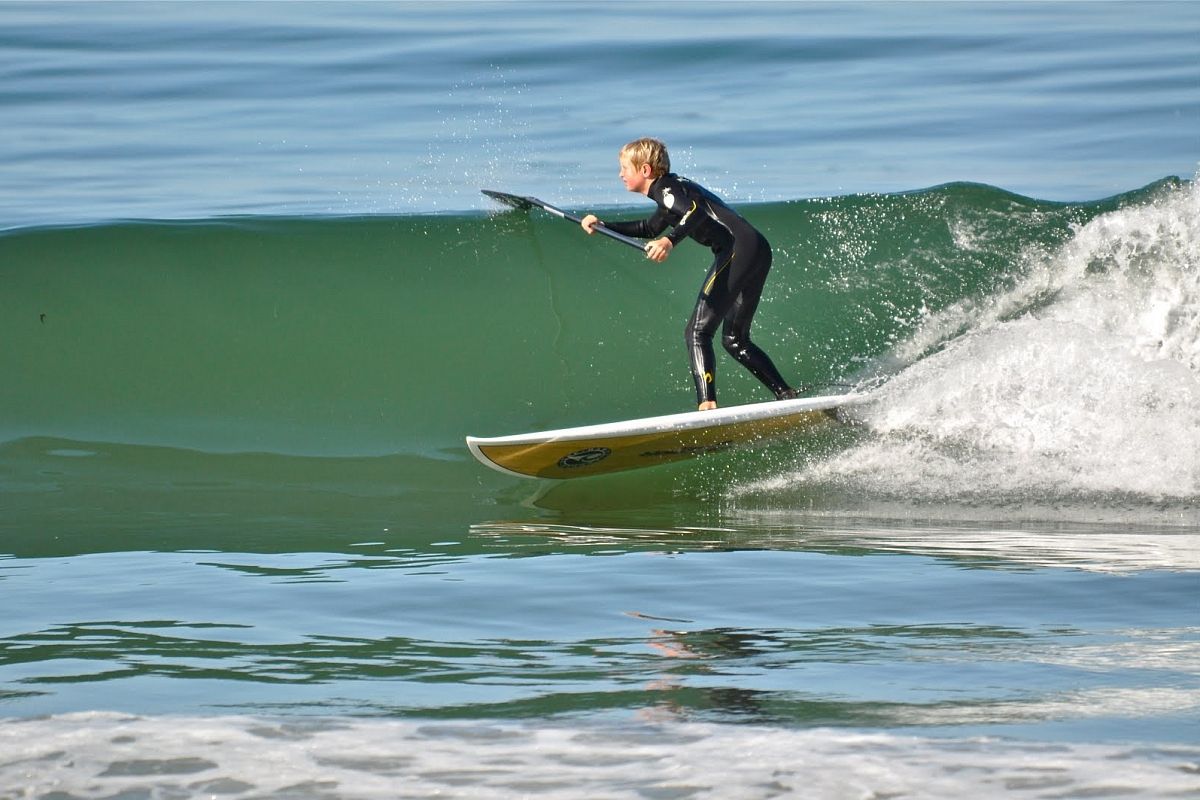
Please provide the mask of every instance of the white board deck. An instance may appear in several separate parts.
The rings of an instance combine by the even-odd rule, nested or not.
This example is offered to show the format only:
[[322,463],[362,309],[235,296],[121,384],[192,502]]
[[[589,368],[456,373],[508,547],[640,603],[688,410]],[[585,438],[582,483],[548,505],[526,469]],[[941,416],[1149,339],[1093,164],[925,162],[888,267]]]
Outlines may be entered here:
[[727,449],[738,445],[784,435],[802,428],[836,421],[838,409],[863,401],[865,395],[847,394],[767,402],[554,430],[488,438],[467,436],[466,441],[473,455],[483,464],[505,473],[525,477],[563,479],[590,476],[657,465]]

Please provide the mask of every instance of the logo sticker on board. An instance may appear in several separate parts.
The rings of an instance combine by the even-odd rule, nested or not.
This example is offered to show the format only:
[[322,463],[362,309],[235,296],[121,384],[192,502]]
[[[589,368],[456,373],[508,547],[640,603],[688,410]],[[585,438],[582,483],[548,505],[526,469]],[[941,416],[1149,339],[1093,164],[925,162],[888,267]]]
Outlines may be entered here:
[[611,449],[603,447],[592,447],[572,452],[560,458],[557,464],[560,468],[567,469],[577,468],[592,465],[611,455]]

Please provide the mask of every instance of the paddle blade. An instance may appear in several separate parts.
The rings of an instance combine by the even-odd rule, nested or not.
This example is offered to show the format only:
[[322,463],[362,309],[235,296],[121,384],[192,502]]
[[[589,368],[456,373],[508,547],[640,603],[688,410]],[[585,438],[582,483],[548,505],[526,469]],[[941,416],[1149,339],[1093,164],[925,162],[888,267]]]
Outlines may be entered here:
[[507,193],[492,190],[482,189],[482,193],[492,199],[516,209],[527,210],[539,207],[531,199]]

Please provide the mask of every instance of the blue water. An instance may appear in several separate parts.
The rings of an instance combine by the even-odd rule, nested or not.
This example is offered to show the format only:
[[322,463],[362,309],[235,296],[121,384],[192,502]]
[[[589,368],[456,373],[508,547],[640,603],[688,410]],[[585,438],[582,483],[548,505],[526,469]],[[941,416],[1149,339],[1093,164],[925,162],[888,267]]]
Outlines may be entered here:
[[[1200,132],[1200,4],[1194,3],[0,3],[0,798],[768,797],[1200,797]],[[707,260],[694,245],[655,266],[544,214],[500,213],[478,190],[491,187],[630,218],[649,209],[616,180],[619,145],[645,133],[667,140],[676,169],[720,191],[770,236],[776,260],[755,330],[789,376],[872,392],[846,427],[623,476],[557,483],[501,476],[472,460],[462,439],[680,410],[692,401],[679,333]],[[723,403],[761,401],[761,388],[721,361]]]
[[906,191],[951,181],[977,181],[1046,200],[1092,200],[1136,188],[1168,175],[1191,178],[1200,160],[1199,12],[1194,3],[739,3],[736,10],[712,2],[690,6],[608,3],[601,7],[500,3],[202,3],[4,4],[0,41],[0,98],[6,132],[0,145],[6,191],[0,201],[0,225],[24,225],[120,218],[199,218],[227,214],[381,214],[482,208],[479,187],[488,185],[577,205],[624,202],[614,156],[621,143],[640,135],[656,134],[672,145],[676,166],[739,201],[768,201],[864,192]]

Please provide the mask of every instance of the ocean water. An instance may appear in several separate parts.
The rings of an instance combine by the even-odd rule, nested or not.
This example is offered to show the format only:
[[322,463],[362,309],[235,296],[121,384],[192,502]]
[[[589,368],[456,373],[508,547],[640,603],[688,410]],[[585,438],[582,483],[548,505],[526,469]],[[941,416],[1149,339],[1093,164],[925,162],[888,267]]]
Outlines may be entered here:
[[[553,798],[1200,797],[1200,64],[1200,3],[194,3],[0,3],[0,799],[548,797]],[[507,478],[474,462],[462,439],[687,410],[693,399],[680,333],[708,259],[692,244],[660,266],[546,215],[496,209],[478,189],[513,191],[616,218],[649,211],[616,180],[616,149],[642,133],[667,139],[677,169],[719,190],[769,236],[777,258],[754,330],[788,376],[832,390],[870,393],[844,425],[653,470],[558,483]],[[757,402],[765,392],[721,355],[722,403]]]

